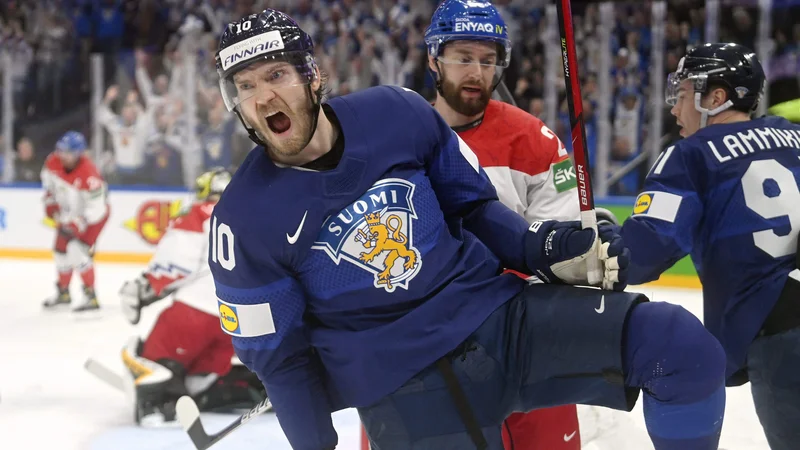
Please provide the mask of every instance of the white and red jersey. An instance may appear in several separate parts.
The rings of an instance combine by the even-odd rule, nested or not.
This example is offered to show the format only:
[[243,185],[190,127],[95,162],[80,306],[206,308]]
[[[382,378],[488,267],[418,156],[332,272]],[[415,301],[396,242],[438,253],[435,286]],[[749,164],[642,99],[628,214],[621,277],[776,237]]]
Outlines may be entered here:
[[500,201],[530,222],[546,219],[565,220],[580,220],[580,214],[576,180],[573,166],[563,145],[555,134],[539,119],[512,105],[491,99],[482,119],[462,127],[453,128],[475,154],[495,187]]
[[109,212],[107,197],[107,185],[94,164],[87,156],[81,154],[74,169],[70,171],[65,170],[61,160],[56,153],[51,153],[47,158],[41,173],[42,184],[45,191],[45,202],[57,204],[59,209],[58,216],[58,223],[76,223],[80,228],[99,223],[107,217]]
[[207,260],[208,252],[208,237],[210,226],[210,217],[216,202],[195,202],[184,214],[176,218],[160,240],[155,253],[151,259],[145,275],[156,294],[161,295],[162,291],[172,283],[182,279],[187,279],[174,295],[174,299],[192,307],[216,316],[218,314],[214,283]]

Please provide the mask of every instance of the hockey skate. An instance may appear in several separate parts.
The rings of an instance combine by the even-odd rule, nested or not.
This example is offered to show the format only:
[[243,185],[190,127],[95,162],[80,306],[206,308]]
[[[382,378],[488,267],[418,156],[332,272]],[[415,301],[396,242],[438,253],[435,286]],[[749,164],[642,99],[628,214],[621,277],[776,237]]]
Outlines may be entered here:
[[94,289],[91,287],[84,286],[84,294],[85,302],[81,305],[73,309],[73,313],[81,313],[91,311],[98,311],[100,308]]
[[68,287],[62,288],[56,284],[57,289],[57,293],[53,296],[46,299],[43,303],[43,307],[47,309],[56,307],[60,305],[69,305],[71,302],[71,296]]

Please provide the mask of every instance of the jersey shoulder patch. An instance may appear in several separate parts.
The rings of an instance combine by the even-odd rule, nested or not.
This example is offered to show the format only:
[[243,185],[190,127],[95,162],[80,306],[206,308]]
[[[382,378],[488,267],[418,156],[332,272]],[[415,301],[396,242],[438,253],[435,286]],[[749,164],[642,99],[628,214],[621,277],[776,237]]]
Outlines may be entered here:
[[671,223],[675,221],[678,212],[682,201],[682,196],[663,191],[645,191],[638,195],[634,204],[632,217],[644,216],[662,220]]

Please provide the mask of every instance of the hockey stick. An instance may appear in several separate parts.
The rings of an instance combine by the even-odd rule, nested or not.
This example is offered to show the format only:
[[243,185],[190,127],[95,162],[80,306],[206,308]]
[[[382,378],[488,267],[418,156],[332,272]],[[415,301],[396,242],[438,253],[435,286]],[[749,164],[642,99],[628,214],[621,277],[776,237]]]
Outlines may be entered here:
[[517,106],[513,96],[504,82],[501,80],[496,87],[496,91],[500,100],[513,106]]
[[[565,81],[570,120],[574,163],[578,186],[581,216],[581,224],[584,229],[591,228],[597,233],[597,219],[595,214],[587,147],[581,95],[571,11],[570,0],[558,0],[557,7]],[[597,258],[587,258],[587,278],[590,285],[595,285],[603,281],[603,270]]]
[[125,391],[124,382],[121,376],[109,369],[107,367],[91,358],[89,358],[84,364],[84,368],[89,372],[112,387],[120,391]]
[[183,396],[178,401],[176,407],[176,412],[178,420],[192,441],[196,449],[201,450],[205,450],[213,445],[254,417],[259,415],[272,409],[272,405],[268,398],[257,404],[249,411],[242,415],[229,425],[220,431],[209,435],[206,431],[200,419],[200,412],[198,407],[194,400],[188,396]]

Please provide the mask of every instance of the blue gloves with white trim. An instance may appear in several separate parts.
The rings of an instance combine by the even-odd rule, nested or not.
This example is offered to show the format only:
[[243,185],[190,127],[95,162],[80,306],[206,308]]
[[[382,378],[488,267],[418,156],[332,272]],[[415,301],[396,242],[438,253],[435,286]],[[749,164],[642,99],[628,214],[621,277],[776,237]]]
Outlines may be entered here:
[[528,257],[527,264],[532,274],[547,283],[578,285],[589,285],[587,265],[588,258],[596,258],[603,269],[603,279],[600,285],[603,289],[622,291],[626,287],[627,271],[630,260],[630,252],[624,245],[621,237],[610,225],[604,224],[598,225],[599,240],[593,229],[582,229],[580,221],[568,221],[562,222],[550,220],[532,222],[525,239],[526,253]]

